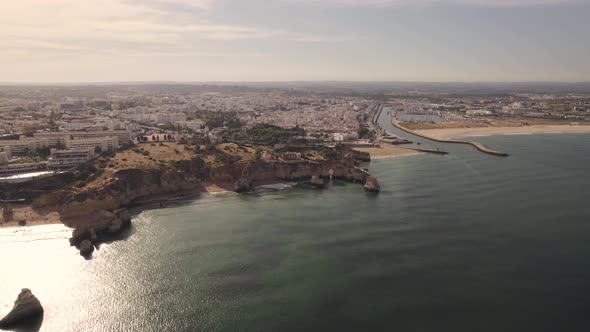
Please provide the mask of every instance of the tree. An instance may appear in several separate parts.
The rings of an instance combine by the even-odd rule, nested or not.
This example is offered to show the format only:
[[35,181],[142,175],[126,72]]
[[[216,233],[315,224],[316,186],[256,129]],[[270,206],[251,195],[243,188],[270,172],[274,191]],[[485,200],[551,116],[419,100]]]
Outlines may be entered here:
[[52,110],[49,117],[49,126],[54,128],[55,126],[56,128],[55,119],[55,114],[53,110]]
[[37,154],[44,160],[48,160],[47,159],[51,153],[50,148],[46,147],[43,147],[37,150]]
[[102,148],[100,146],[96,146],[94,150],[96,154],[98,154],[102,153]]
[[358,130],[358,134],[360,138],[363,138],[369,135],[369,129],[364,127],[360,127]]

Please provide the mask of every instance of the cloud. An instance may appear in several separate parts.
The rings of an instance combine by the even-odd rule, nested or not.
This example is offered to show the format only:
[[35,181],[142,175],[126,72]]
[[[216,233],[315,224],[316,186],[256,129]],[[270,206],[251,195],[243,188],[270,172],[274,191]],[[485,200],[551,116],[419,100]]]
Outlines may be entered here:
[[[327,36],[311,36],[285,30],[266,27],[216,23],[206,20],[206,13],[214,4],[214,0],[103,0],[99,2],[92,0],[19,0],[19,1],[0,1],[0,43],[3,47],[0,58],[16,54],[22,55],[31,54],[39,55],[103,53],[116,51],[122,53],[148,55],[176,54],[201,55],[220,53],[218,49],[208,51],[202,48],[206,41],[271,40],[283,40],[307,43],[333,41],[338,39]],[[196,15],[194,11],[185,12],[186,7],[196,9]]]
[[[93,0],[20,0],[18,1],[0,1],[0,44],[2,48],[0,55],[0,61],[18,63],[28,59],[32,60],[64,58],[129,57],[260,57],[264,54],[243,51],[239,49],[232,49],[227,43],[232,41],[251,40],[284,40],[303,43],[325,42],[331,38],[323,36],[310,36],[274,28],[217,23],[211,22],[205,19],[207,11],[214,5],[213,0],[103,0],[99,3]],[[216,41],[222,41],[224,44],[211,45]]]
[[327,7],[372,7],[376,8],[389,7],[422,7],[442,4],[461,5],[488,7],[509,7],[561,5],[583,4],[583,0],[281,0],[286,3],[297,5],[307,5]]

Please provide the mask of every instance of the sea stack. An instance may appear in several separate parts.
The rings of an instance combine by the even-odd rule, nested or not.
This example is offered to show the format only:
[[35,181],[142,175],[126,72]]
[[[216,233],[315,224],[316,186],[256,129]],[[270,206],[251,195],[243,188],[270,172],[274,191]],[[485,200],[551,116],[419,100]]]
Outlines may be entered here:
[[248,175],[244,175],[238,179],[235,183],[234,186],[234,190],[239,193],[249,192],[252,191],[252,181]]
[[374,177],[368,177],[366,180],[364,187],[366,192],[373,192],[377,193],[380,192],[380,186],[378,180]]
[[249,163],[242,171],[242,175],[241,176],[234,184],[234,188],[235,192],[240,193],[248,192],[252,191],[253,187],[252,183],[252,179],[250,176],[250,168],[253,166]]
[[2,213],[4,221],[5,222],[13,221],[12,220],[14,216],[14,215],[12,207],[10,204],[5,204]]
[[32,293],[30,289],[25,288],[22,289],[15,302],[13,308],[0,322],[0,329],[6,329],[16,327],[16,326],[29,323],[38,318],[43,314],[43,308],[40,302]]
[[94,246],[92,242],[88,240],[83,240],[85,241],[82,241],[79,247],[80,252],[80,256],[81,255],[85,257],[89,257],[92,254],[94,250]]
[[309,181],[312,186],[320,189],[324,188],[324,180],[318,175],[313,175]]

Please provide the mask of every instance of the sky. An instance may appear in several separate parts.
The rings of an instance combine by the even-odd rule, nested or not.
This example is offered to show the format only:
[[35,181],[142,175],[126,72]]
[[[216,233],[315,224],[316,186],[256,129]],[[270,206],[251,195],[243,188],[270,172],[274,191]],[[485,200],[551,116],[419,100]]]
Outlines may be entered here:
[[17,0],[0,0],[0,82],[31,83],[166,81],[206,82],[217,81],[406,81],[437,82],[538,81],[569,82],[590,81],[590,0]]

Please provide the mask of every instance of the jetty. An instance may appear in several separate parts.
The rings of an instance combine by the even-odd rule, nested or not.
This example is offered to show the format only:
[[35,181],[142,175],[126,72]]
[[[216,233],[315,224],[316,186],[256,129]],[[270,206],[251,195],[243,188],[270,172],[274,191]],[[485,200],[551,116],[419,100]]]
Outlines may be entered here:
[[392,125],[399,129],[422,138],[441,143],[456,144],[470,145],[481,152],[488,154],[497,156],[502,157],[508,157],[509,154],[491,149],[483,144],[478,142],[467,141],[455,140],[443,140],[424,135],[411,130],[399,124],[393,116],[391,121]]
[[443,155],[448,155],[449,153],[449,152],[441,150],[427,149],[416,148],[404,147],[406,149],[413,150],[419,152],[434,154]]

